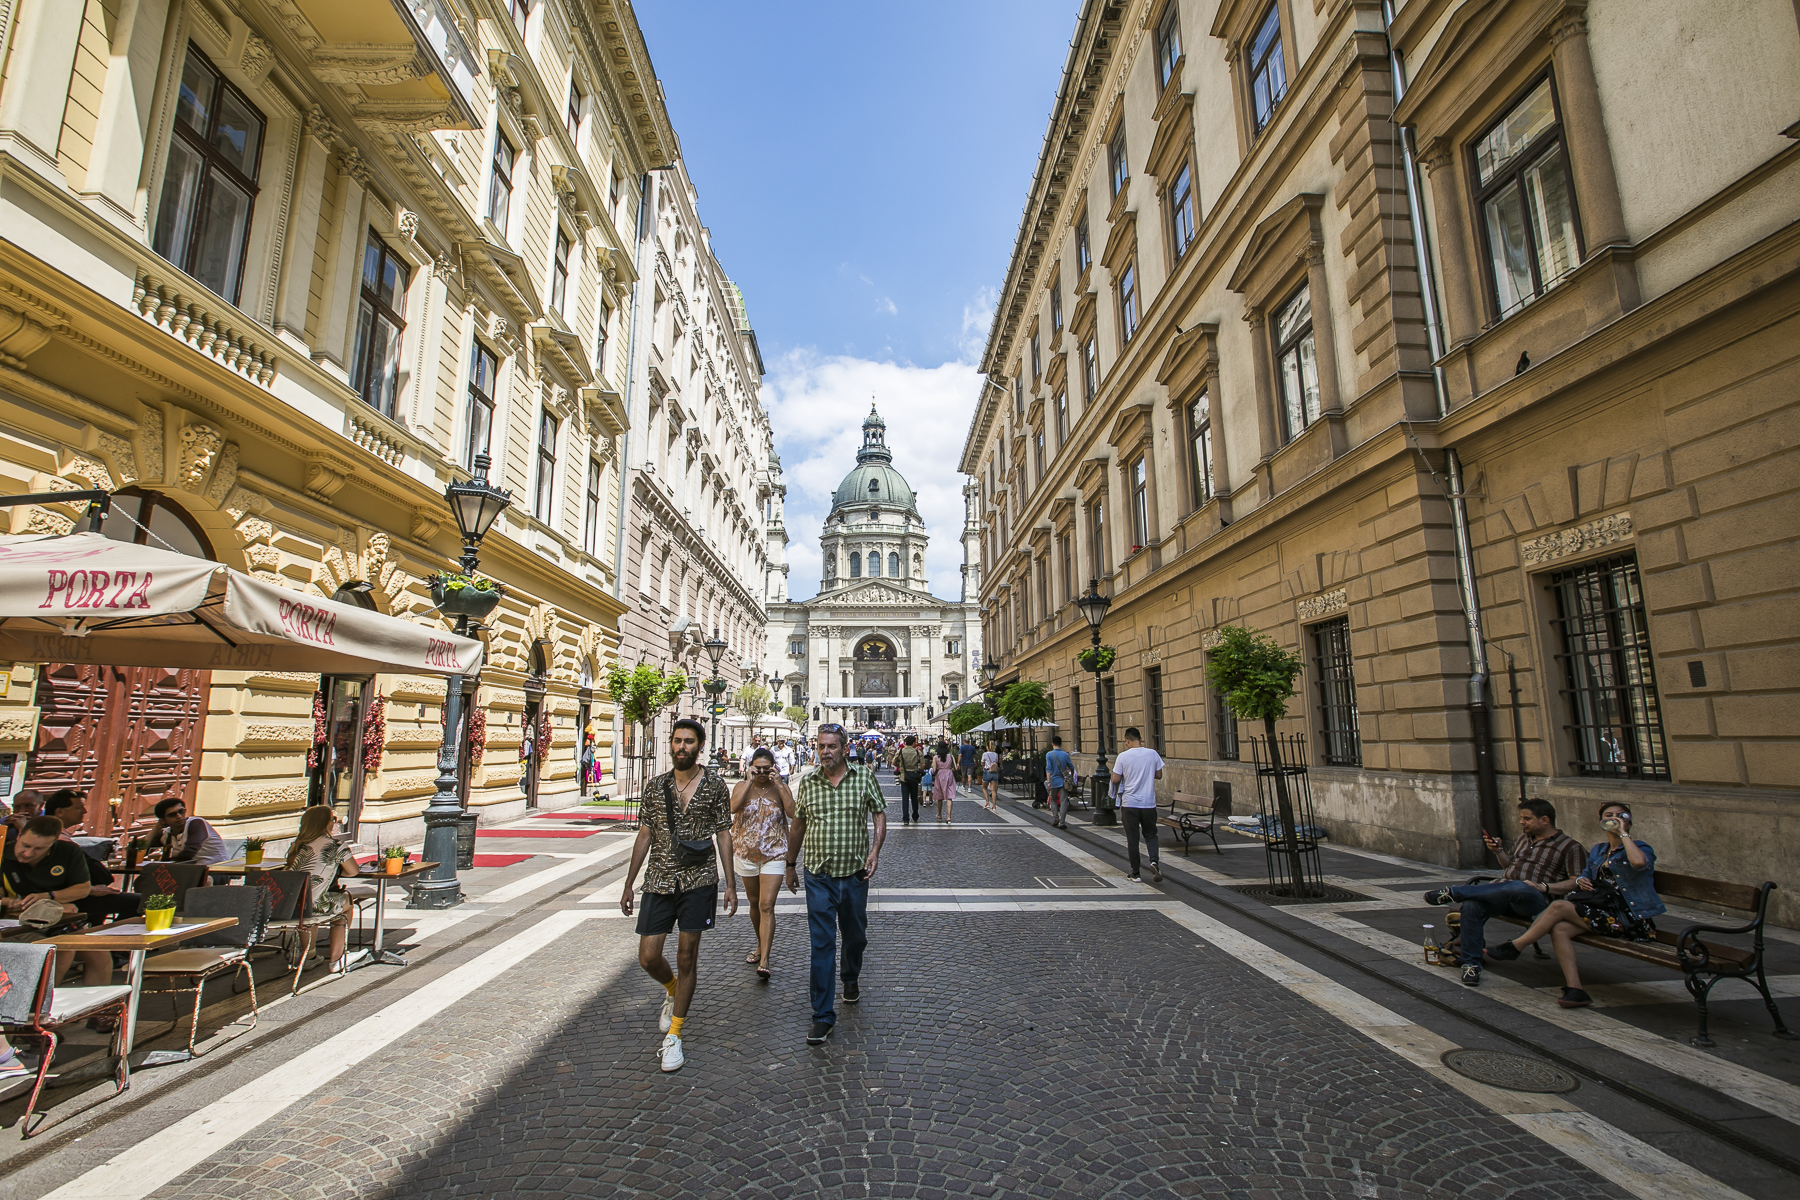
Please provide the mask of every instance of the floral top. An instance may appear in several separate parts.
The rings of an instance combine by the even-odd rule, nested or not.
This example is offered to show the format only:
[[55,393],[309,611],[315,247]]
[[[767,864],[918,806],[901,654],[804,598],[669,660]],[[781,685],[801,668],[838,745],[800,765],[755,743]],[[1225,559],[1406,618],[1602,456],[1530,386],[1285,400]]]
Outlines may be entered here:
[[298,855],[290,869],[309,872],[308,882],[310,910],[313,914],[333,912],[342,907],[348,899],[344,894],[330,890],[338,876],[340,865],[346,853],[345,843],[329,835],[322,835],[300,846]]
[[[716,833],[731,828],[730,790],[721,777],[711,770],[704,770],[684,810],[671,771],[649,780],[640,803],[640,821],[651,833],[644,891],[657,894],[671,894],[692,889],[718,886],[717,851],[695,866],[680,869],[675,865],[673,847],[676,838],[689,841],[711,840]],[[669,805],[664,802],[665,791],[672,800],[678,834],[671,836],[668,819]]]
[[785,858],[788,842],[788,823],[779,795],[768,791],[750,791],[742,807],[732,820],[733,854],[749,862],[777,861]]

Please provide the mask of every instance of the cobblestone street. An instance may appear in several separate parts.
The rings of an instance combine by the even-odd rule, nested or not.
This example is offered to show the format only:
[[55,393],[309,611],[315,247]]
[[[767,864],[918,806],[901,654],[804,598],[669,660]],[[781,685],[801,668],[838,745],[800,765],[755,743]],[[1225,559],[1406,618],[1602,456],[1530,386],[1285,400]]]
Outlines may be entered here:
[[[966,801],[954,827],[893,828],[874,891],[862,1003],[844,1007],[831,1042],[807,1048],[806,935],[799,897],[783,897],[772,983],[760,984],[742,960],[753,939],[741,913],[706,936],[681,1073],[656,1071],[658,990],[635,965],[635,936],[616,905],[627,834],[591,831],[549,859],[537,839],[495,837],[490,849],[539,855],[475,877],[470,904],[447,915],[402,916],[416,949],[407,970],[371,969],[271,1008],[248,1040],[199,1062],[142,1073],[129,1093],[30,1143],[7,1142],[3,1197],[284,1197],[500,1195],[1006,1197],[1323,1196],[1790,1197],[1796,1177],[1782,1166],[1796,1116],[1796,1054],[1768,1035],[1758,1001],[1719,1003],[1712,1054],[1687,1047],[1692,1005],[1662,984],[1593,965],[1604,1009],[1563,1014],[1543,991],[1554,969],[1527,959],[1470,993],[1447,972],[1410,967],[1426,868],[1333,849],[1332,881],[1363,900],[1274,910],[1221,886],[1261,877],[1258,844],[1234,838],[1188,857],[1163,847],[1169,877],[1161,887],[1125,881],[1118,834],[1077,823],[1065,836],[1021,803],[992,816]],[[1454,1074],[1438,1058],[1458,1046],[1528,1053],[1533,1045],[1594,1073],[1565,1095],[1496,1090]],[[1783,988],[1790,993],[1796,947],[1786,943]]]

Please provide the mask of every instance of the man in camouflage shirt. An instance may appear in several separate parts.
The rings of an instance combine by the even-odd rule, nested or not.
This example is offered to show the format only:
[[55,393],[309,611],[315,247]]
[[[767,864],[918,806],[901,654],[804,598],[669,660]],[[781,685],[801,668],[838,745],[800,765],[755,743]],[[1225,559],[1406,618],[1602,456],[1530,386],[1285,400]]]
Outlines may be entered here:
[[[635,881],[648,856],[649,864],[637,925],[640,966],[666,990],[659,1024],[665,1036],[659,1051],[662,1071],[673,1072],[683,1065],[682,1031],[696,983],[697,960],[702,932],[713,927],[719,899],[719,864],[724,864],[726,915],[735,914],[738,902],[730,830],[730,790],[720,777],[699,765],[707,731],[699,721],[684,718],[673,723],[669,740],[673,770],[648,780],[640,802],[640,825],[620,900],[622,913],[633,914]],[[664,955],[665,936],[679,924],[677,970],[672,970]],[[696,854],[678,843],[703,844],[706,852]]]

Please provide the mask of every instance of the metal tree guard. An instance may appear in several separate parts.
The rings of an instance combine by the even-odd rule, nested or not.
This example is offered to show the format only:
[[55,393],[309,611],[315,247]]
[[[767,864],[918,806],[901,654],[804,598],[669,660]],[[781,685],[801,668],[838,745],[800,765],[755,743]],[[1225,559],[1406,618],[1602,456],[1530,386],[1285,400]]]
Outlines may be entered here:
[[1274,894],[1296,898],[1322,898],[1326,895],[1308,769],[1304,764],[1307,751],[1306,738],[1297,735],[1275,736],[1272,742],[1267,738],[1249,738],[1254,764],[1269,887]]

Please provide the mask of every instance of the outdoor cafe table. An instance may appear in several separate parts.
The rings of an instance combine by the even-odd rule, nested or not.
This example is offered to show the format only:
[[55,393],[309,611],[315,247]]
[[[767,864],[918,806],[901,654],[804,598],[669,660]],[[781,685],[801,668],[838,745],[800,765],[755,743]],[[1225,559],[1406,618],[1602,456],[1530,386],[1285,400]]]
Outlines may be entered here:
[[399,873],[390,874],[378,869],[363,873],[351,878],[370,880],[376,886],[376,914],[372,945],[361,948],[346,961],[346,972],[377,963],[401,966],[406,965],[404,957],[396,952],[386,951],[383,947],[385,926],[385,907],[389,884],[414,878],[439,866],[434,860],[408,863]]
[[[149,932],[141,919],[108,925],[84,932],[43,939],[44,943],[62,950],[122,951],[128,954],[127,981],[130,993],[116,1044],[126,1061],[123,1069],[128,1080],[129,1057],[134,1045],[144,963],[148,950],[169,948],[196,937],[233,927],[239,922],[235,916],[203,920],[178,922],[167,931]],[[155,1065],[184,1060],[189,1056],[182,1050],[175,1056],[160,1056]]]

